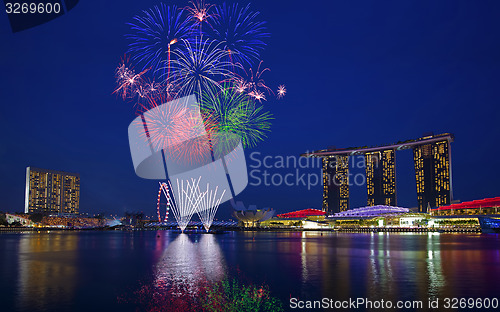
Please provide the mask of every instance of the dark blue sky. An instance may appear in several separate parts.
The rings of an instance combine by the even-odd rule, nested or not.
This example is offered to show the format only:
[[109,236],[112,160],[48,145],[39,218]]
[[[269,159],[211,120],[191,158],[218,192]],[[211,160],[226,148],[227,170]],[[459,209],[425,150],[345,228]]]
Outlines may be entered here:
[[[338,147],[381,144],[419,137],[426,132],[455,134],[456,140],[452,145],[454,194],[456,199],[467,200],[498,196],[499,155],[500,75],[500,3],[496,1],[252,1],[252,9],[260,11],[271,35],[262,58],[271,71],[263,77],[269,85],[286,84],[288,93],[284,100],[265,103],[276,117],[268,140],[246,151],[248,164],[256,164],[248,157],[254,150],[263,156],[289,156],[334,145]],[[0,105],[0,211],[23,211],[24,205],[25,167],[32,166],[81,173],[81,212],[107,212],[142,211],[153,215],[156,205],[157,181],[140,180],[134,173],[128,146],[127,127],[134,117],[134,108],[114,95],[114,69],[127,48],[126,35],[130,18],[160,1],[81,1],[75,8],[63,16],[43,25],[14,34],[10,30],[5,12],[0,13]],[[248,187],[237,199],[263,206],[270,206],[281,212],[321,206],[321,184],[308,191],[306,187]],[[408,207],[417,206],[411,152],[397,154],[398,204]],[[363,206],[366,200],[365,187],[353,187],[351,207]],[[295,173],[295,167],[283,170],[268,169],[270,173]],[[229,205],[223,204],[219,217],[228,217]],[[163,1],[168,4],[187,5],[187,1]],[[319,169],[306,171],[300,173],[320,173]]]

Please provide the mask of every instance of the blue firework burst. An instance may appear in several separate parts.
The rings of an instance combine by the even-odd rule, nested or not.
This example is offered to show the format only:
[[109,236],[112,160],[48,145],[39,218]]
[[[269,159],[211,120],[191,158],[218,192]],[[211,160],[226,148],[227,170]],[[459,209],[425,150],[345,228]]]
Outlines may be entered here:
[[260,54],[267,44],[263,41],[270,35],[266,31],[265,23],[258,19],[259,12],[250,11],[250,5],[240,6],[236,3],[231,5],[224,3],[223,5],[214,7],[214,13],[209,19],[209,23],[211,27],[207,30],[207,35],[222,44],[223,49],[228,52],[232,63],[239,63],[245,67],[252,66],[254,62],[260,60]]
[[186,17],[183,10],[179,10],[176,6],[168,6],[162,3],[142,12],[142,14],[134,17],[132,22],[127,24],[131,26],[131,33],[126,36],[130,41],[128,52],[131,56],[132,60],[136,61],[143,69],[150,68],[154,72],[160,69],[163,71],[167,68],[163,65],[169,61],[172,51],[178,48],[182,41],[181,39],[185,39],[189,37],[192,31],[190,23],[186,22]]

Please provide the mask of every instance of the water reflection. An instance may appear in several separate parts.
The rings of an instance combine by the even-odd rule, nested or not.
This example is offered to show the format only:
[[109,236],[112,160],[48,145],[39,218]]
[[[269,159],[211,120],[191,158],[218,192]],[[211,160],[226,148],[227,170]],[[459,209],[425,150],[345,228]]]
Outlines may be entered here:
[[306,238],[307,232],[302,232],[302,236],[303,240],[301,242],[301,254],[302,274],[302,279],[304,282],[308,280],[307,258],[307,250],[306,245],[307,247],[306,240],[303,238]]
[[429,297],[433,299],[437,298],[440,293],[446,286],[446,282],[444,277],[443,272],[441,257],[441,253],[439,247],[440,237],[440,233],[428,233],[427,244],[427,272],[429,281],[428,286],[428,291]]
[[[132,232],[97,232],[0,235],[0,245],[2,252],[0,271],[0,287],[3,291],[5,310],[61,310],[86,311],[98,309],[110,311],[114,310],[118,294],[134,292],[145,281],[154,281],[153,286],[171,285],[178,282],[188,286],[193,292],[202,281],[218,281],[227,277],[243,277],[245,283],[267,284],[272,292],[286,304],[291,296],[307,300],[319,300],[324,297],[337,299],[362,298],[393,300],[439,298],[487,298],[498,297],[500,273],[500,235],[408,234],[372,234],[301,232],[236,232],[225,235],[181,235],[166,231],[138,231]],[[149,287],[155,295],[157,287]],[[233,276],[237,268],[241,275]]]
[[226,271],[225,266],[225,261],[219,245],[214,235],[208,234],[200,235],[191,237],[186,234],[181,234],[169,243],[155,267],[155,281],[157,285],[166,286],[174,284],[183,284],[192,290],[203,281],[216,281],[221,280],[224,276]]
[[[419,298],[425,301],[429,298],[442,297],[449,285],[450,276],[456,276],[456,272],[451,272],[447,275],[444,269],[444,260],[449,250],[443,249],[442,234],[391,234],[387,233],[357,234],[304,232],[300,233],[287,233],[257,234],[252,242],[248,241],[248,235],[242,234],[246,239],[244,258],[238,261],[249,262],[245,269],[251,271],[251,266],[260,258],[270,259],[267,252],[269,245],[279,259],[279,270],[275,267],[275,272],[261,273],[267,281],[271,275],[276,281],[275,288],[288,288],[287,297],[296,296],[301,298],[320,299],[325,297],[343,300],[350,298],[365,297],[376,299],[383,299]],[[462,250],[458,252],[466,255],[474,252]],[[455,261],[467,261],[456,257]],[[493,259],[497,259],[495,250]],[[455,236],[452,240],[457,241]]]
[[[358,253],[360,257],[357,261],[351,257],[351,261],[362,262],[363,252],[367,257],[367,268],[364,281],[360,281],[366,285],[368,298],[385,298],[389,299],[414,298],[426,298],[438,295],[445,285],[442,269],[441,259],[439,251],[439,236],[414,234],[413,235],[380,233],[371,233],[369,237],[369,244],[367,250],[360,249]],[[357,244],[361,245],[365,237],[360,234]],[[363,292],[361,287],[357,287],[359,292]]]
[[63,307],[71,303],[75,295],[78,251],[78,235],[70,234],[66,235],[50,234],[24,234],[19,241],[18,273],[17,294],[16,302],[18,310],[30,310],[36,307],[43,307],[57,303],[58,306]]
[[[370,263],[369,271],[371,276],[371,283],[368,283],[369,287],[368,289],[372,294],[376,294],[381,291],[387,294],[393,294],[395,290],[393,282],[394,280],[393,272],[394,270],[391,255],[391,251],[389,248],[388,236],[384,233],[371,233],[370,236],[370,257],[369,255]],[[397,257],[397,254],[392,255]]]

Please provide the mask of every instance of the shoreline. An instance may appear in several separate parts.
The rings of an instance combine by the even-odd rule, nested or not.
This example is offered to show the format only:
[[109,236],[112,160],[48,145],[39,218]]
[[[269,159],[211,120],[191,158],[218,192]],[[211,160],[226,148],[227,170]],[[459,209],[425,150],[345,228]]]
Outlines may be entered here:
[[[480,228],[401,228],[345,228],[323,229],[280,228],[214,228],[209,234],[222,234],[228,232],[316,232],[359,233],[457,233],[461,234],[484,233]],[[168,231],[181,232],[176,228],[164,228],[160,227],[156,228],[41,228],[19,227],[0,227],[0,233],[45,232],[64,232],[87,231],[122,231],[126,232],[135,231]],[[191,234],[208,234],[204,230],[188,230],[184,233]]]

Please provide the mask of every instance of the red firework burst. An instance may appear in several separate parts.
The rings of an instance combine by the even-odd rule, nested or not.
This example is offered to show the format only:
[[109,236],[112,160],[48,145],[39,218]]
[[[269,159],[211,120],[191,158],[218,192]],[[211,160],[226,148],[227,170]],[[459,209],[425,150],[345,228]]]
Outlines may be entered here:
[[124,57],[121,61],[115,72],[117,87],[113,93],[119,94],[124,100],[128,98],[133,98],[137,95],[139,90],[143,87],[144,82],[143,75],[150,69],[146,69],[139,73],[136,73],[132,65],[130,65],[128,57]]
[[249,96],[259,101],[266,100],[264,90],[270,94],[274,94],[272,90],[266,84],[262,77],[263,73],[270,70],[269,68],[265,68],[261,69],[262,62],[261,60],[255,72],[251,67],[248,72],[244,70],[245,76],[247,77],[236,77],[232,79],[235,89],[240,93],[246,92]]
[[139,128],[147,131],[141,131],[141,137],[149,143],[154,151],[158,151],[163,150],[167,158],[177,162],[196,163],[204,160],[211,155],[210,134],[217,132],[217,125],[214,118],[207,116],[201,116],[200,112],[189,107],[181,100],[168,102],[162,105],[157,105],[155,101],[148,101],[149,105],[139,105],[143,113],[143,118],[139,118],[135,122]]
[[200,24],[200,25],[210,17],[214,15],[209,15],[209,10],[215,6],[208,3],[207,2],[206,4],[204,0],[200,0],[196,1],[190,1],[190,6],[185,7],[185,9],[189,12],[191,17],[196,23]]
[[287,90],[286,92],[286,87],[283,85],[279,85],[281,86],[278,86],[277,94],[277,98],[279,99],[283,98],[286,94]]

